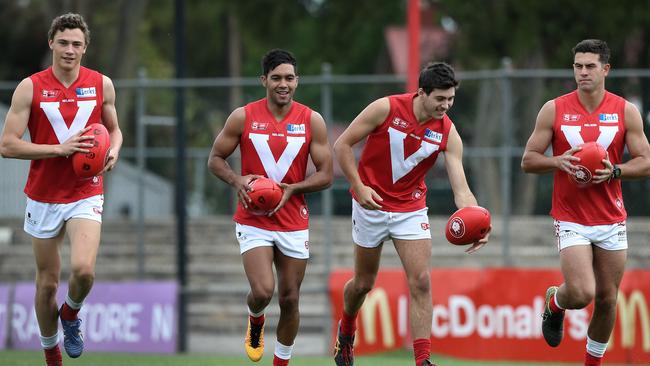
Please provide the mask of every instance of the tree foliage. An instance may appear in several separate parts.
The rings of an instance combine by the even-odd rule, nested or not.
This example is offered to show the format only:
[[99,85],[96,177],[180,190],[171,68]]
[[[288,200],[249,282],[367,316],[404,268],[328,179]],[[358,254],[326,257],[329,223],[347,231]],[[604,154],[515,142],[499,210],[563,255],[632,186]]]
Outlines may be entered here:
[[[298,58],[300,75],[320,74],[323,62],[331,63],[334,74],[371,74],[385,71],[389,63],[384,32],[386,27],[405,25],[406,0],[383,1],[365,0],[279,0],[227,1],[186,0],[186,75],[192,78],[242,76],[258,76],[261,72],[260,59],[267,50],[278,47],[291,50]],[[423,5],[433,8],[433,19],[423,19],[423,24],[441,25],[443,19],[453,19],[456,26],[447,60],[461,70],[500,69],[505,58],[517,69],[548,68],[569,68],[572,60],[570,50],[582,38],[603,38],[612,47],[612,68],[650,68],[650,2],[629,0],[580,2],[520,0],[422,0]],[[115,80],[136,78],[140,69],[146,69],[149,78],[173,78],[175,58],[174,0],[14,0],[6,0],[0,13],[0,40],[7,56],[0,58],[0,80],[17,81],[49,65],[51,55],[47,45],[47,31],[53,17],[66,12],[80,12],[89,23],[92,40],[84,61],[85,65],[100,70]],[[470,146],[495,147],[501,144],[502,82],[464,83],[453,113],[460,131]],[[188,147],[207,147],[233,106],[264,95],[261,87],[189,89],[186,108]],[[512,86],[515,123],[514,142],[522,146],[532,127],[536,113],[543,102],[573,87],[571,83],[561,84],[532,79]],[[336,120],[348,122],[363,106],[390,88],[348,85],[335,89]],[[117,104],[127,146],[134,146],[135,95],[132,90],[119,90]],[[535,177],[514,178],[515,206],[523,212],[539,211]],[[147,115],[173,115],[174,91],[159,89],[147,93]],[[486,196],[498,195],[498,163],[479,160],[473,169],[493,166],[480,188]],[[172,128],[158,128],[149,133],[148,146],[172,146],[174,139]],[[639,80],[625,83],[620,89],[636,93],[644,105],[650,105],[650,88]],[[319,89],[302,85],[297,98],[319,109]],[[0,95],[1,102],[9,103],[9,92]],[[513,172],[519,165],[513,160]]]

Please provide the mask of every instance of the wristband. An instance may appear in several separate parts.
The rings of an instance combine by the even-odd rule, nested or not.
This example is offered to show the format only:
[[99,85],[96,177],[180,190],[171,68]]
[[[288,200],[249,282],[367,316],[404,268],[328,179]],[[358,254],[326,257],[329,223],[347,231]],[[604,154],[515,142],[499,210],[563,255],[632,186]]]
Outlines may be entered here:
[[613,169],[612,172],[611,177],[615,179],[620,179],[621,174],[621,170],[617,165],[613,165]]

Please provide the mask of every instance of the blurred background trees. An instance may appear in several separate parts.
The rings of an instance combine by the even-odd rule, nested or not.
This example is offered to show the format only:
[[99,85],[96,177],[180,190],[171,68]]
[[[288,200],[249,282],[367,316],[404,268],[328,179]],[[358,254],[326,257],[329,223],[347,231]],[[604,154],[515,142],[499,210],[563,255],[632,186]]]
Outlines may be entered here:
[[[186,0],[188,65],[188,77],[210,77],[259,74],[259,58],[271,46],[292,49],[299,60],[301,74],[319,74],[322,62],[332,62],[335,74],[367,74],[390,71],[387,64],[384,33],[388,26],[404,26],[406,0],[377,2],[370,0],[292,0],[216,1]],[[511,59],[514,68],[564,68],[568,66],[569,49],[579,40],[588,37],[606,39],[612,48],[614,65],[619,68],[640,68],[648,66],[650,50],[648,41],[650,1],[619,0],[615,5],[605,0],[594,0],[587,5],[557,0],[539,1],[495,0],[422,0],[423,14],[422,24],[443,28],[454,34],[450,52],[442,56],[448,61],[467,70],[499,68],[504,57]],[[46,35],[51,19],[59,14],[70,11],[83,13],[92,30],[92,44],[85,62],[119,79],[136,77],[138,67],[146,67],[151,77],[171,77],[173,69],[173,0],[114,0],[3,0],[0,16],[4,30],[0,35],[8,56],[0,60],[0,80],[17,80],[49,63]],[[240,62],[233,66],[231,57],[237,57]]]
[[[261,73],[260,58],[268,49],[277,47],[291,50],[297,57],[301,76],[320,74],[323,63],[331,64],[333,74],[392,74],[401,72],[397,60],[404,56],[398,49],[403,39],[390,43],[391,32],[405,26],[406,0],[379,1],[367,0],[268,0],[228,1],[186,0],[186,75],[191,78],[254,77]],[[430,51],[423,59],[448,61],[461,71],[492,69],[570,69],[572,58],[570,50],[582,38],[601,38],[607,40],[612,50],[612,69],[650,67],[650,1],[619,0],[615,4],[602,0],[585,3],[556,0],[422,0],[422,27],[431,31],[423,46]],[[51,64],[47,40],[47,30],[53,17],[69,11],[83,14],[91,28],[91,42],[83,64],[101,71],[115,80],[138,78],[138,70],[146,70],[147,77],[166,79],[174,77],[174,0],[3,0],[0,15],[0,41],[5,50],[5,57],[0,58],[0,80],[17,81]],[[503,112],[502,89],[504,85],[499,79],[462,84],[457,107],[450,112],[467,144],[474,147],[493,147],[502,144],[500,119]],[[233,107],[263,96],[263,88],[233,87],[227,90],[188,89],[186,112],[188,147],[208,147]],[[512,84],[514,129],[512,135],[514,146],[524,146],[542,102],[575,88],[571,80],[549,81],[539,77]],[[344,126],[371,100],[395,89],[370,86],[337,88],[336,113],[330,121]],[[513,213],[546,212],[545,201],[535,199],[540,189],[537,175],[521,175],[513,179]],[[468,167],[482,172],[480,190],[484,196],[499,197],[499,169],[497,159],[475,159]],[[134,90],[119,91],[117,104],[128,147],[134,145]],[[632,79],[617,87],[616,92],[637,103],[645,116],[645,106],[650,106],[650,94],[642,79]],[[173,115],[173,92],[153,90],[148,97],[147,114]],[[173,141],[173,128],[151,130],[146,146],[169,146]],[[303,86],[295,98],[319,109],[319,88]],[[2,93],[0,103],[9,104],[11,93]],[[211,133],[207,133],[205,124],[192,121],[209,121]],[[499,198],[490,201],[499,212]],[[513,169],[517,169],[519,161],[512,160]]]

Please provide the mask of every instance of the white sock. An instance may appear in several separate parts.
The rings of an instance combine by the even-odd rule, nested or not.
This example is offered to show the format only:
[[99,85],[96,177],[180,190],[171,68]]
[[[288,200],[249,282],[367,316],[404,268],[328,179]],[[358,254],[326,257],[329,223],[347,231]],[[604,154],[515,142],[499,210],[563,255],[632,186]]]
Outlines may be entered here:
[[59,342],[59,336],[58,332],[51,336],[47,337],[41,335],[39,336],[42,348],[45,349],[49,349],[53,348],[57,346]]
[[279,342],[276,342],[275,348],[274,355],[281,359],[286,360],[290,359],[292,353],[293,345],[289,346],[283,345]]
[[76,310],[81,308],[83,304],[83,301],[78,303],[73,301],[70,297],[68,293],[66,296],[66,300],[65,301],[68,306],[73,309]]
[[250,316],[257,318],[260,317],[265,314],[265,309],[257,313],[251,312],[253,311],[249,308],[248,307],[248,312]]
[[593,356],[596,357],[602,358],[603,357],[607,347],[608,343],[601,343],[593,340],[588,337],[587,338],[587,343],[586,347],[587,353],[588,353]]

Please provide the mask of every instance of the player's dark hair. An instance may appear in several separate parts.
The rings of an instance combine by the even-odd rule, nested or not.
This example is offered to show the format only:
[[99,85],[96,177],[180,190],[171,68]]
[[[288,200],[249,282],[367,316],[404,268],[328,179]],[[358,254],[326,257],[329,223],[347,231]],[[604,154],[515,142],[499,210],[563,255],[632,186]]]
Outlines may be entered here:
[[609,63],[610,55],[610,50],[606,42],[602,40],[594,39],[586,39],[579,42],[572,50],[574,57],[576,53],[593,53],[599,55],[599,61],[603,64]]
[[442,62],[436,62],[428,65],[422,70],[419,76],[418,86],[428,95],[435,89],[448,89],[453,87],[457,88],[460,82],[456,79],[454,70],[449,64]]
[[68,13],[59,16],[54,19],[48,32],[48,40],[53,40],[55,34],[59,31],[63,31],[66,29],[79,29],[83,32],[85,40],[86,47],[90,41],[90,32],[86,23],[83,18],[80,14],[72,13]]
[[267,75],[271,71],[281,64],[291,64],[294,68],[294,72],[298,73],[297,72],[297,62],[295,58],[291,52],[285,50],[279,49],[272,49],[266,53],[262,59],[262,63],[263,75]]

